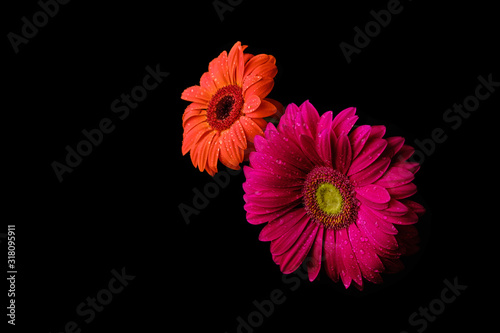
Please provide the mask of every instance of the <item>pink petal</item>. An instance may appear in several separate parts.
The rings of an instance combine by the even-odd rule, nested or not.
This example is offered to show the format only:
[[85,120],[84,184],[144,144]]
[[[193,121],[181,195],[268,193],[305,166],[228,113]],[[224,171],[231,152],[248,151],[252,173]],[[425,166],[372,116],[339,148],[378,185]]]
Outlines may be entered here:
[[359,117],[355,115],[356,109],[357,108],[352,107],[345,109],[338,114],[333,121],[332,127],[337,137],[338,137],[342,134],[348,134],[352,127]]
[[338,137],[337,145],[335,147],[335,152],[332,152],[333,158],[335,162],[336,169],[343,174],[346,174],[351,164],[352,153],[350,143],[347,134],[343,134]]
[[297,269],[304,260],[309,252],[316,237],[316,235],[319,229],[319,225],[315,222],[309,221],[308,225],[297,240],[287,252],[285,253],[280,265],[281,271],[286,274],[291,273]]
[[312,248],[309,253],[309,260],[307,263],[308,275],[311,282],[315,280],[320,270],[321,266],[321,258],[323,247],[323,240],[325,229],[321,224],[320,227],[315,238]]
[[319,155],[322,160],[322,165],[329,166],[327,167],[332,167],[332,152],[331,148],[330,129],[325,129],[318,133],[316,141],[316,149]]
[[375,125],[371,127],[371,131],[368,141],[370,141],[377,138],[380,139],[383,137],[386,131],[386,130],[385,126],[381,125]]
[[350,177],[351,180],[354,181],[357,186],[364,186],[370,184],[374,182],[381,177],[386,171],[390,164],[390,159],[386,158],[380,157],[372,164],[362,171],[352,175]]
[[393,158],[393,161],[398,162],[402,162],[407,160],[408,158],[412,156],[415,150],[413,147],[407,145],[403,145],[401,149],[398,152]]
[[308,215],[303,215],[295,224],[290,226],[290,227],[281,237],[274,239],[271,243],[270,250],[273,255],[281,255],[288,251],[297,241],[303,234],[307,232],[307,227],[312,224],[316,224],[315,222],[311,222]]
[[408,199],[400,201],[404,204],[411,210],[415,212],[418,216],[422,216],[425,212],[425,208],[420,204],[411,200],[406,200]]
[[259,235],[259,241],[271,241],[276,239],[282,236],[302,219],[306,215],[306,211],[302,208],[298,208],[277,219],[270,222],[262,229]]
[[339,270],[336,262],[336,258],[335,229],[326,229],[324,239],[324,255],[326,263],[326,272],[329,278],[333,280],[334,282],[338,282],[339,274]]
[[402,137],[388,137],[390,138],[386,138],[387,144],[387,148],[385,152],[389,158],[392,158],[402,147],[404,143],[405,139]]
[[290,191],[268,190],[261,191],[257,191],[253,193],[247,193],[243,195],[245,202],[250,202],[255,205],[266,208],[280,208],[284,206],[299,204],[303,196],[300,190]]
[[409,211],[407,206],[397,200],[392,198],[389,202],[389,206],[383,210],[384,213],[388,215],[398,216],[402,216],[404,215]]
[[318,112],[310,102],[307,100],[299,106],[300,111],[298,116],[301,117],[296,120],[296,124],[301,124],[301,128],[304,132],[299,133],[308,133],[311,137],[315,138],[317,131],[316,131],[320,118]]
[[371,132],[371,126],[367,125],[361,125],[353,130],[349,135],[349,139],[351,143],[353,154],[352,158],[355,159],[361,151],[363,148]]
[[387,141],[383,139],[373,139],[366,144],[363,149],[355,159],[354,159],[348,172],[348,175],[352,175],[359,172],[367,167],[375,161],[383,152],[387,145]]
[[388,192],[384,187],[372,184],[371,184],[359,187],[356,188],[356,193],[366,199],[372,202],[377,203],[388,203],[391,198],[390,194]]
[[[251,224],[259,224],[272,221],[281,217],[285,215],[290,211],[295,208],[296,208],[294,204],[276,211],[272,211],[268,209],[264,209],[260,207],[254,205],[249,207],[246,206],[250,204],[245,204],[244,208],[247,212],[247,221]],[[250,208],[253,211],[249,211]]]
[[333,111],[326,111],[320,118],[317,127],[317,132],[320,133],[324,130],[331,130],[333,120],[332,122]]
[[299,140],[304,157],[305,155],[313,165],[320,165],[322,164],[322,160],[320,156],[318,155],[314,141],[314,139],[309,136],[302,134],[299,136]]
[[416,185],[412,183],[407,184],[396,187],[388,188],[387,190],[390,195],[395,199],[403,199],[409,197],[413,195],[417,192],[417,188]]
[[374,183],[378,185],[382,186],[386,188],[390,188],[400,186],[406,184],[410,182],[414,179],[414,174],[410,171],[404,168],[398,167],[390,167],[384,175]]
[[[258,136],[255,138],[256,148],[257,150],[282,161],[287,165],[291,165],[297,170],[308,170],[312,169],[313,165],[308,159],[304,158],[302,150],[296,143],[285,135],[272,131],[266,130],[265,138]],[[273,126],[268,126],[268,128]]]
[[336,231],[337,257],[339,259],[341,259],[343,268],[340,273],[341,275],[342,281],[346,289],[348,288],[352,279],[356,283],[361,286],[362,282],[361,272],[353,252],[347,229],[341,229]]
[[356,224],[352,224],[348,229],[349,235],[351,242],[353,251],[359,264],[360,269],[362,274],[364,278],[371,282],[376,283],[381,283],[382,279],[378,272],[382,272],[384,268],[382,262],[376,254],[374,249],[368,240],[358,228]]
[[[358,223],[363,229],[368,237],[378,246],[390,251],[397,250],[398,246],[396,239],[393,235],[387,234],[382,231],[375,223],[379,223],[376,220],[366,219],[362,221],[367,223]],[[370,216],[365,214],[363,216],[365,217]]]

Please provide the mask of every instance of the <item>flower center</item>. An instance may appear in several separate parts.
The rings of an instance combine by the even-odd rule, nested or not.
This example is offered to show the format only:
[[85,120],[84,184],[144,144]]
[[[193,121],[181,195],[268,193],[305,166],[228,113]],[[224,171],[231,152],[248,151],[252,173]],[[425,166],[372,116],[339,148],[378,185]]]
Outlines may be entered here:
[[342,229],[356,221],[358,209],[358,201],[355,197],[354,187],[346,176],[342,174],[338,171],[328,167],[315,167],[307,176],[303,189],[303,198],[306,211],[312,219],[330,229]]
[[210,100],[207,110],[207,120],[210,126],[214,129],[221,131],[231,127],[231,126],[242,114],[242,110],[244,102],[241,88],[236,85],[229,85],[218,90],[214,96]]

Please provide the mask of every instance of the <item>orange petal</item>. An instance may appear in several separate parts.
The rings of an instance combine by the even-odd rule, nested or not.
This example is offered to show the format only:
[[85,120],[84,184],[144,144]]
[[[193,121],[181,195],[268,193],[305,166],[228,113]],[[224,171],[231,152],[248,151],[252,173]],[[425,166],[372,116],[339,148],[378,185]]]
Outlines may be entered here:
[[238,119],[232,126],[230,130],[232,133],[238,147],[244,150],[245,149],[247,148],[247,142],[244,130]]
[[207,90],[199,86],[193,86],[184,90],[181,96],[181,98],[185,100],[202,104],[208,104],[212,96]]
[[224,50],[220,55],[209,63],[209,69],[210,75],[218,89],[222,88],[225,86],[229,85],[228,71],[227,54]]
[[261,104],[261,99],[256,95],[252,95],[246,100],[245,101],[243,108],[243,112],[246,114],[255,111]]
[[212,140],[212,144],[210,146],[208,156],[208,160],[206,169],[209,174],[213,176],[218,170],[217,169],[217,162],[219,157],[219,153],[221,144],[219,142],[220,133],[218,132],[214,132],[216,133]]
[[251,96],[253,95],[257,95],[262,99],[266,97],[271,91],[273,88],[274,84],[274,80],[269,78],[267,79],[263,79],[249,87],[244,93],[244,96],[245,100]]
[[202,135],[209,131],[211,131],[209,124],[205,122],[202,122],[192,127],[189,131],[185,131],[183,137],[182,150],[182,154],[184,155],[193,148],[193,147],[198,141]]
[[[189,108],[188,106],[185,111],[182,117],[183,125],[183,127],[185,123],[190,117],[202,115],[206,115],[206,110],[202,109]],[[192,103],[189,105],[195,104],[197,103]]]
[[242,90],[243,94],[244,94],[249,87],[255,84],[261,80],[262,78],[261,76],[252,74],[251,75],[245,76],[243,82]]
[[250,75],[256,68],[268,62],[270,57],[266,54],[259,54],[249,59],[245,66],[244,76]]
[[229,148],[227,143],[231,141],[225,142],[228,141],[224,138],[227,136],[227,131],[223,133],[222,132],[220,138],[219,136],[220,148],[220,152],[219,159],[223,164],[229,168],[236,170],[240,170],[239,163],[235,163],[234,160],[234,155],[230,156],[234,153],[232,152],[230,146]]
[[207,117],[204,115],[198,115],[185,119],[187,120],[183,123],[184,131],[187,132],[196,125],[202,122],[206,122]]
[[276,112],[273,116],[273,118],[279,120],[284,113],[285,113],[285,109],[283,105],[278,101],[270,98],[265,98],[266,101],[271,103],[275,106],[277,110]]
[[217,88],[209,72],[206,72],[201,76],[200,81],[200,86],[203,88],[213,96],[217,91]]
[[236,139],[232,136],[230,132],[228,131],[224,137],[224,144],[226,149],[229,154],[229,161],[232,165],[236,165],[239,169],[239,165],[243,160],[244,155],[243,153],[243,149],[241,149],[237,146]]
[[241,86],[242,84],[244,69],[244,63],[242,47],[240,42],[236,42],[230,51],[228,57],[228,63],[229,79],[230,83],[236,85]]
[[263,118],[271,116],[276,113],[277,110],[275,105],[265,100],[262,100],[259,107],[253,111],[245,112],[246,116],[250,118]]
[[255,56],[253,54],[245,53],[244,52],[243,58],[244,56],[244,61],[245,65],[246,67],[246,65],[250,59],[251,59]]
[[263,135],[263,133],[262,129],[257,123],[258,119],[251,119],[245,116],[241,116],[239,120],[245,132],[245,133],[247,140],[253,143],[255,135]]
[[272,61],[268,61],[268,62],[260,66],[256,67],[252,73],[258,75],[262,76],[266,78],[273,78],[277,75],[278,70],[276,66]]
[[208,160],[208,154],[210,147],[212,143],[212,139],[215,135],[215,131],[208,131],[203,134],[200,139],[191,152],[191,158],[195,167],[198,166],[200,171],[204,171]]

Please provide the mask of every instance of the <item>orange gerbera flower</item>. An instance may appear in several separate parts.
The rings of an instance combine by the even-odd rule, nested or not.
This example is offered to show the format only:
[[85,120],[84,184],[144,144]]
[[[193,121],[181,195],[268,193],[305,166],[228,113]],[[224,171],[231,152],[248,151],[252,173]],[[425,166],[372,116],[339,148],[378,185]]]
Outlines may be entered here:
[[274,115],[282,105],[276,101],[265,98],[270,92],[274,85],[274,78],[277,73],[276,60],[272,55],[260,54],[255,56],[242,51],[248,47],[237,41],[228,54],[225,50],[216,58],[209,63],[209,71],[202,74],[199,85],[187,88],[182,94],[181,98],[192,103],[187,107],[183,115],[183,125],[184,131],[182,149],[183,156],[189,152],[193,165],[202,171],[206,170],[212,177],[217,171],[217,161],[219,160],[228,167],[236,170],[241,169],[239,165],[253,148],[253,143],[255,135],[263,135],[263,130],[268,123],[263,118]]

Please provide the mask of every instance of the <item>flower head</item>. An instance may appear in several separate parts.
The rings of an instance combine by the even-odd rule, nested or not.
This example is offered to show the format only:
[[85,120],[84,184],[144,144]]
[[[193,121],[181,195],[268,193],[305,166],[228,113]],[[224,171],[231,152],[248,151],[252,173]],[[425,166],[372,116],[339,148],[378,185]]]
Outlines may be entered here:
[[240,169],[239,165],[244,159],[246,150],[252,150],[255,135],[263,135],[263,130],[267,123],[263,118],[272,116],[280,106],[278,102],[266,98],[274,86],[274,78],[277,73],[276,60],[272,55],[260,54],[256,56],[243,52],[247,47],[236,42],[228,54],[225,50],[216,58],[209,63],[209,71],[201,75],[200,84],[185,89],[181,96],[184,100],[192,102],[186,109],[182,118],[184,131],[182,149],[183,156],[189,152],[193,165],[202,171],[206,170],[209,174],[214,175],[217,171],[217,164],[218,160],[231,169]]
[[307,101],[298,108],[294,103],[288,106],[277,128],[272,124],[268,124],[263,137],[256,137],[255,142],[256,151],[250,154],[250,167],[244,167],[246,181],[243,185],[247,220],[253,224],[267,223],[260,233],[259,240],[271,242],[272,258],[286,274],[293,272],[307,259],[308,276],[311,281],[316,278],[322,265],[330,278],[336,282],[341,279],[346,289],[353,283],[358,289],[362,289],[364,280],[376,283],[382,283],[381,272],[397,272],[403,268],[400,256],[417,252],[418,235],[414,224],[424,211],[423,206],[407,198],[416,193],[416,186],[411,182],[420,165],[407,161],[414,151],[412,147],[405,145],[402,137],[384,138],[385,126],[362,125],[351,130],[358,118],[355,114],[355,107],[342,110],[333,120],[331,110],[320,116],[313,106]]

